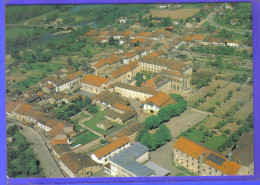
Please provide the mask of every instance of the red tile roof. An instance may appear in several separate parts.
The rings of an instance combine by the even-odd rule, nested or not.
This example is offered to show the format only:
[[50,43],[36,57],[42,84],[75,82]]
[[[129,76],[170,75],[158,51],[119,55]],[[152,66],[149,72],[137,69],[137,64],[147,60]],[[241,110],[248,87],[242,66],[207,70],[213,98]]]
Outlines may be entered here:
[[73,80],[81,76],[82,76],[82,71],[78,71],[78,72],[71,74],[67,75],[66,77],[67,77],[72,80]]
[[[207,148],[188,139],[183,137],[180,137],[175,143],[173,146],[173,147],[194,158],[198,160],[200,155],[203,154],[205,155],[204,162],[206,164],[228,175],[236,175],[238,172],[241,166],[241,165],[233,161],[228,161],[227,158]],[[225,160],[222,165],[219,165],[206,158],[211,154],[211,153]]]
[[100,60],[95,64],[94,63],[93,67],[97,68],[97,69],[102,67],[103,66],[107,65],[108,64],[106,60],[102,59]]
[[15,112],[19,114],[27,115],[30,110],[32,109],[32,105],[26,104],[27,103],[22,103],[19,107]]
[[14,101],[16,102],[11,102],[7,103],[6,107],[6,111],[10,113],[14,111],[17,106],[18,108],[18,105],[22,102]]
[[151,103],[155,105],[159,108],[166,106],[170,104],[174,104],[177,102],[170,97],[170,96],[163,92],[162,92],[158,94],[154,96],[153,96],[142,103],[144,104]]
[[114,151],[124,145],[130,142],[130,139],[126,136],[125,136],[121,138],[115,141],[114,141],[111,143],[102,148],[101,148],[94,152],[95,156],[99,159],[108,154]]
[[42,96],[46,93],[42,92],[38,91],[40,92],[37,92],[38,97],[39,96]]
[[134,62],[132,63],[131,63],[120,68],[118,70],[114,71],[111,73],[110,74],[113,78],[117,78],[122,75],[128,72],[133,70],[134,69],[138,67],[138,62]]
[[84,83],[99,87],[103,84],[107,84],[109,81],[109,79],[101,77],[88,74],[89,75],[87,75],[82,79],[82,83]]
[[120,103],[115,103],[114,106],[115,108],[126,112],[132,109],[128,106]]
[[136,42],[142,43],[146,41],[148,39],[146,38],[137,38],[133,40],[131,40],[131,43],[138,43]]
[[68,138],[64,138],[66,139],[56,139],[52,141],[51,142],[52,147],[53,146],[57,144],[69,144],[67,142]]
[[125,54],[124,53],[124,57],[129,58],[131,58],[137,55],[139,55],[135,52],[129,52]]

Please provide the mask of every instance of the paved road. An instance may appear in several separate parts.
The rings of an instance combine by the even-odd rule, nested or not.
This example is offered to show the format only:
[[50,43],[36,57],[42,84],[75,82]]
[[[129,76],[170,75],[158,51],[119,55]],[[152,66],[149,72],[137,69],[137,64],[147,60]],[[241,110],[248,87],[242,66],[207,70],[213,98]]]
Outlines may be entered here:
[[23,128],[24,129],[20,131],[25,137],[27,141],[27,142],[32,143],[32,148],[34,152],[39,160],[43,169],[44,176],[50,178],[60,177],[64,177],[59,168],[52,157],[48,149],[45,144],[44,140],[43,139],[39,134],[39,133],[30,127],[28,127],[18,122],[14,122],[16,123],[9,123],[7,126],[7,127],[15,124]]
[[207,20],[209,23],[217,28],[221,29],[225,29],[231,31],[235,33],[244,35],[246,31],[247,32],[251,32],[252,34],[252,30],[245,30],[247,29],[240,30],[228,28],[224,26],[218,25],[220,24],[215,23],[213,19],[215,15],[213,12],[212,14],[210,14],[207,18]]

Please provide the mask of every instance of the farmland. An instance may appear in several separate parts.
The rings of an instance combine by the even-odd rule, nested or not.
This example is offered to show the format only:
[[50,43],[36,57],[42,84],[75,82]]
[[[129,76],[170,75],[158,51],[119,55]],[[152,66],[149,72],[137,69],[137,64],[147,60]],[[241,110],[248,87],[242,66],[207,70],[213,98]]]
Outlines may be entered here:
[[[175,19],[185,19],[189,17],[191,17],[195,14],[201,10],[198,8],[184,8],[182,9],[172,11],[168,10],[151,10],[151,13],[152,17],[159,17],[164,18],[169,16],[170,18]],[[149,16],[148,14],[147,16]]]

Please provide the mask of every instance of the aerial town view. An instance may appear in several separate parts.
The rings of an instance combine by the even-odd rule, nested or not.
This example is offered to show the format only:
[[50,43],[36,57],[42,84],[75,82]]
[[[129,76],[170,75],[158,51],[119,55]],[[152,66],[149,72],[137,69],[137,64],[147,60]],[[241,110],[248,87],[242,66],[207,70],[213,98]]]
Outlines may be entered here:
[[83,5],[43,5],[5,6],[6,85],[7,173],[8,178],[103,177],[144,177],[167,176],[221,176],[254,175],[253,83],[252,36],[252,3],[173,3],[171,4],[105,4]]

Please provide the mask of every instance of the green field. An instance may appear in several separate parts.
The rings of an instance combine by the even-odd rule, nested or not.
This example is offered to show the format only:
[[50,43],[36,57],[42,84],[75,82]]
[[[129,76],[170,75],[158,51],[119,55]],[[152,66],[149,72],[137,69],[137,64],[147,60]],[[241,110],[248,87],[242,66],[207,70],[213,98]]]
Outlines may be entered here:
[[197,142],[199,142],[200,144],[200,142],[203,138],[204,135],[203,132],[196,129],[195,128],[192,132],[188,133],[188,136],[184,136],[191,140]]
[[84,125],[85,125],[90,128],[101,134],[105,134],[106,135],[110,134],[119,129],[125,126],[126,125],[122,125],[111,122],[114,124],[114,127],[106,131],[97,127],[97,123],[98,123],[103,119],[105,118],[105,111],[101,111],[99,110],[95,115],[94,113],[94,118],[84,123]]
[[88,129],[85,133],[75,137],[75,139],[76,141],[70,146],[73,147],[79,144],[83,145],[88,143],[98,138],[98,136],[90,131]]
[[[210,149],[217,151],[217,148],[223,144],[228,138],[223,136],[217,136],[209,137],[205,137],[202,131],[195,129],[193,130],[191,130],[193,131],[189,133],[187,132],[188,135],[186,136],[185,137],[195,142],[200,143]],[[201,143],[201,139],[202,141],[204,138],[206,142],[205,143]]]
[[21,34],[25,35],[30,34],[31,34],[36,30],[32,28],[18,28],[20,27],[16,28],[6,29],[5,34],[6,39],[12,39],[17,38],[18,35]]
[[216,137],[211,137],[206,141],[205,146],[213,150],[217,151],[217,148],[223,144],[228,138],[223,136],[214,136]]

